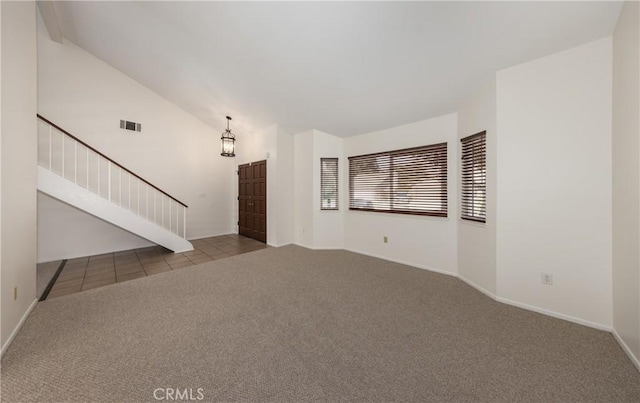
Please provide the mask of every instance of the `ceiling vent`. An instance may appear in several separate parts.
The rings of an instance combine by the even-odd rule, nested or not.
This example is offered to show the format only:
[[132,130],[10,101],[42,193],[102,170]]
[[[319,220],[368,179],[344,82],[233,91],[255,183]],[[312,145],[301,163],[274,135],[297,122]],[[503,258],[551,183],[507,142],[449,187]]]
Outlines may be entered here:
[[139,123],[134,122],[130,121],[120,120],[120,128],[126,130],[141,132],[141,124]]

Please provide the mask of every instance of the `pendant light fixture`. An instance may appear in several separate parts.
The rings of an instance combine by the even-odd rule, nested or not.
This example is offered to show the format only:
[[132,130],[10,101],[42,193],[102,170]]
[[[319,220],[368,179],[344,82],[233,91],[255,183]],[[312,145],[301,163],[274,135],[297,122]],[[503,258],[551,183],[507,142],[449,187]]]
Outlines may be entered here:
[[227,157],[235,157],[235,135],[231,132],[229,126],[229,122],[233,119],[226,115],[227,123],[227,129],[223,132],[221,137],[222,145],[222,150],[221,155]]

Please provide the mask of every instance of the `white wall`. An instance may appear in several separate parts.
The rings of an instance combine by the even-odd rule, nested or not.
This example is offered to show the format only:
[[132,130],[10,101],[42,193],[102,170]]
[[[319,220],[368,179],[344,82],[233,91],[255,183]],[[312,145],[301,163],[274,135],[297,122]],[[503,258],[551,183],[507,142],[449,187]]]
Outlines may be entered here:
[[[0,359],[5,350],[5,346],[4,337],[2,331],[3,326],[1,318],[2,316],[3,297],[2,276],[3,271],[2,258],[1,260],[3,247],[2,236],[2,198],[0,193]],[[0,50],[0,191],[2,190],[2,174],[3,170],[2,159],[2,146],[3,140],[2,121],[2,83],[3,79],[2,70],[2,53]],[[0,3],[0,49],[2,42],[2,6]]]
[[[1,80],[2,84],[1,93],[2,118],[1,125],[1,187],[0,196],[2,224],[0,237],[1,241],[0,273],[1,303],[0,337],[3,353],[36,299],[36,147],[36,110],[37,83],[35,2],[0,2],[1,14]],[[18,290],[17,299],[13,298],[15,286]]]
[[[607,38],[504,70],[497,72],[497,180],[497,292],[499,299],[609,329],[612,323],[611,268],[611,163],[611,55],[612,47],[611,38]],[[553,274],[554,285],[550,286],[541,284],[541,271]]]
[[635,363],[640,368],[640,113],[640,31],[639,27],[640,9],[638,2],[625,2],[613,36],[613,328],[629,354],[635,357]]
[[[339,210],[320,210],[321,167],[320,169],[320,158],[339,158],[339,174],[343,174],[345,169],[343,153],[343,145],[344,139],[316,130],[312,130],[294,135],[295,147],[295,162],[294,166],[295,176],[294,184],[295,194],[295,203],[294,242],[299,245],[310,248],[319,249],[335,249],[344,247],[344,211],[347,205],[343,202],[349,197],[341,187],[339,197]],[[338,184],[342,187],[342,183]]]
[[[495,296],[496,290],[496,151],[496,83],[494,78],[483,88],[478,91],[464,104],[460,107],[458,115],[458,138],[460,139],[479,132],[486,131],[486,148],[487,205],[486,223],[479,223],[458,218],[458,274],[464,279],[491,296]],[[461,188],[460,177],[457,181],[459,193]],[[460,212],[460,200],[457,200],[458,210]],[[460,153],[461,148],[458,140],[458,149]],[[458,161],[459,170],[462,162]]]
[[59,200],[42,193],[38,192],[37,202],[38,208],[38,223],[37,227],[38,243],[38,263],[94,255],[102,253],[105,244],[111,245],[114,250],[123,250],[154,245],[148,241],[118,227],[97,218],[81,210],[75,208]]
[[[448,218],[431,217],[356,211],[346,211],[344,223],[344,244],[346,249],[431,270],[454,274],[457,270],[457,178],[458,152],[457,113],[371,133],[344,139],[344,153],[346,157],[426,145],[444,142],[448,142]],[[348,195],[348,170],[343,170],[342,179],[342,195]],[[383,243],[383,236],[388,236],[388,244]]]
[[278,179],[276,192],[277,224],[277,244],[281,246],[293,243],[294,239],[294,168],[294,136],[279,125],[277,131]]
[[[313,171],[312,175],[313,179],[312,184],[313,228],[313,247],[320,249],[335,249],[344,247],[344,213],[348,206],[345,202],[348,198],[348,194],[341,190],[345,189],[340,182],[338,187],[342,187],[339,192],[339,210],[321,210],[321,197],[320,193],[321,179],[321,175],[320,158],[339,158],[339,175],[348,171],[348,166],[343,155],[344,139],[314,129],[313,134],[313,152],[312,165]],[[343,180],[344,175],[338,179]]]
[[[224,128],[214,129],[68,41],[61,44],[51,41],[43,24],[39,18],[38,31],[38,112],[47,118],[188,205],[187,222],[187,239],[234,233],[232,192],[233,194],[234,164],[233,159],[220,157],[220,133]],[[142,133],[119,129],[120,118],[142,123]],[[124,238],[114,243],[105,243],[102,252],[109,252],[122,247]],[[79,244],[75,255],[88,246]],[[42,238],[41,242],[57,235],[53,234]],[[41,247],[52,247],[42,243]],[[79,225],[93,225],[88,222]]]
[[313,189],[314,183],[312,178],[314,178],[314,152],[313,148],[314,142],[314,130],[294,135],[294,200],[294,242],[299,245],[309,248],[314,248],[314,216]]

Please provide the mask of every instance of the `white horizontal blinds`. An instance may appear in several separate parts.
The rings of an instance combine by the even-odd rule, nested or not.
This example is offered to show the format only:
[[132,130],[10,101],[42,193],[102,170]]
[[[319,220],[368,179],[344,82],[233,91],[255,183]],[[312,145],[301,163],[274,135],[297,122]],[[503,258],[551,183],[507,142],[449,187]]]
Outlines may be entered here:
[[320,192],[321,196],[321,210],[338,210],[338,158],[321,158],[320,162],[321,166],[321,188]]
[[349,157],[349,181],[350,188],[349,209],[356,210],[438,216],[447,217],[447,143],[441,143],[427,146],[359,156]]
[[471,136],[461,139],[462,153],[462,177],[461,200],[461,218],[481,222],[486,222],[486,132],[482,132]]

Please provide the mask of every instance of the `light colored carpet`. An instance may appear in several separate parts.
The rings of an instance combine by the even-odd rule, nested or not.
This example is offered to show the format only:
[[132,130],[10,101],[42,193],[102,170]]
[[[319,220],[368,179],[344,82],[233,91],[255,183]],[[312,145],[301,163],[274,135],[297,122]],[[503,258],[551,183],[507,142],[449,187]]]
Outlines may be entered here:
[[205,401],[260,401],[283,402],[318,401],[434,401],[640,402],[640,376],[610,334],[497,303],[454,278],[344,251],[313,251],[294,246],[267,249],[50,300],[38,304],[2,360],[2,401],[154,401],[153,391],[157,388],[202,389]]

